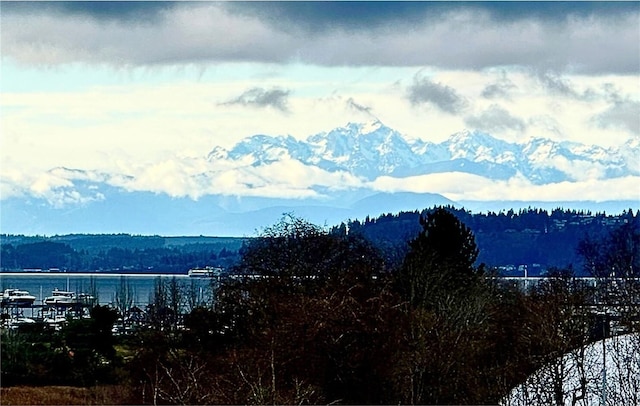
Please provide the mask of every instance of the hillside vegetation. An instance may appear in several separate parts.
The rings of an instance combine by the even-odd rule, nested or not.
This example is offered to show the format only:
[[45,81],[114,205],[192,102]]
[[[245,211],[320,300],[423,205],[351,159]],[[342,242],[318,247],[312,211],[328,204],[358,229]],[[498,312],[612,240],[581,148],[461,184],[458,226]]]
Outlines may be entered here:
[[2,235],[2,260],[1,267],[3,271],[30,269],[50,270],[50,268],[75,272],[107,271],[167,273],[185,273],[190,268],[208,266],[231,267],[238,259],[238,253],[244,242],[245,238],[215,237],[206,237],[200,236],[184,237],[141,236],[125,234],[76,234],[50,237],[40,236]]
[[[619,333],[639,333],[640,217],[616,227],[600,239],[584,240],[579,250],[589,268],[600,273],[601,283],[595,286],[573,277],[571,269],[554,269],[549,278],[527,288],[491,277],[491,271],[477,261],[481,253],[472,230],[447,208],[435,208],[418,217],[417,232],[401,261],[389,262],[376,246],[357,232],[346,232],[346,226],[330,231],[289,215],[242,246],[238,262],[230,270],[235,276],[212,284],[211,300],[192,304],[189,290],[175,279],[157,284],[152,302],[143,311],[123,308],[93,307],[90,318],[71,320],[59,331],[39,322],[1,331],[2,387],[25,385],[53,385],[95,388],[104,385],[121,385],[123,390],[104,403],[126,402],[132,404],[498,404],[513,390],[542,366],[551,365],[570,351],[580,360],[580,349],[597,340]],[[577,395],[561,390],[564,378],[585,372],[552,368],[554,382],[560,382],[551,399],[560,406]],[[619,375],[615,384],[634,394],[640,390],[636,377]],[[543,404],[539,398],[527,398],[524,404]]]
[[[146,236],[123,234],[105,234],[95,235],[79,234],[56,236],[28,236],[4,234],[0,236],[2,260],[0,264],[2,272],[26,269],[56,269],[81,272],[102,271],[172,273],[183,273],[194,267],[215,266],[229,269],[239,261],[243,246],[252,238],[189,236],[179,237]],[[584,275],[582,259],[577,250],[580,242],[588,238],[600,239],[616,227],[636,221],[640,213],[634,214],[631,209],[616,215],[557,209],[550,212],[540,209],[479,213],[448,207],[473,232],[480,252],[476,262],[497,268],[504,275],[523,275],[523,266],[527,266],[529,275],[544,274],[549,268],[572,266],[578,275]],[[425,212],[409,211],[350,221],[331,228],[332,233],[347,233],[360,235],[376,246],[388,263],[396,267],[408,250],[410,241],[418,234],[420,227],[418,219]]]
[[[625,224],[637,223],[640,218],[640,210],[635,213],[630,209],[616,215],[583,211],[557,209],[550,212],[539,209],[529,209],[482,213],[472,213],[463,209],[446,208],[467,225],[474,234],[479,251],[477,262],[490,267],[499,267],[500,274],[522,276],[523,272],[517,268],[522,265],[527,265],[530,276],[546,273],[548,269],[571,266],[577,275],[585,275],[583,258],[578,252],[579,244],[588,239],[602,239],[613,230]],[[416,237],[420,231],[419,218],[430,210],[383,215],[377,218],[351,221],[334,228],[337,232],[361,234],[382,250],[390,261],[397,262],[402,260],[408,249],[407,242]]]

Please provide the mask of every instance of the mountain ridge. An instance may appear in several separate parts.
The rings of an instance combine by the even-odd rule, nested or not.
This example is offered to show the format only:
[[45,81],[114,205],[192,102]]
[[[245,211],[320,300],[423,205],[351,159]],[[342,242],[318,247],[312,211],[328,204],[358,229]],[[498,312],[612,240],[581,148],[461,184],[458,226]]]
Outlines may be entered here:
[[[310,166],[315,166],[330,172],[344,171],[369,180],[388,175],[413,176],[424,174],[432,167],[440,167],[436,172],[461,171],[491,178],[491,172],[485,168],[485,164],[498,165],[502,169],[500,179],[521,175],[534,184],[546,184],[581,179],[583,167],[591,165],[602,179],[630,175],[640,175],[640,167],[632,157],[640,155],[640,145],[631,139],[616,149],[537,137],[518,144],[502,140],[483,132],[466,130],[453,134],[446,140],[439,143],[419,140],[410,140],[376,120],[372,123],[349,123],[345,126],[308,136],[305,140],[298,140],[290,136],[270,136],[262,134],[245,138],[228,150],[216,146],[208,155],[209,160],[226,159],[236,162],[250,162],[254,166],[267,165],[285,156]],[[463,162],[482,164],[464,167]],[[446,162],[455,162],[450,167]]]
[[[636,177],[640,175],[640,142],[631,139],[616,149],[533,137],[520,143],[509,142],[478,131],[463,130],[438,143],[408,138],[377,120],[367,123],[352,123],[299,140],[290,135],[273,136],[262,134],[247,137],[228,149],[217,146],[201,157],[173,162],[176,171],[156,184],[149,174],[113,173],[64,167],[51,168],[37,186],[23,186],[20,193],[3,198],[0,208],[0,230],[16,233],[123,232],[177,235],[185,234],[246,235],[254,233],[257,228],[274,223],[286,212],[304,216],[318,224],[334,224],[345,220],[408,210],[419,210],[436,205],[450,205],[472,209],[488,207],[492,210],[532,206],[515,192],[495,197],[492,192],[507,188],[551,185],[554,189],[565,189],[574,182],[581,181],[573,189],[581,191],[591,187],[592,194],[576,195],[574,199],[554,199],[566,207],[569,200],[582,209],[616,209],[637,208],[640,201],[640,189],[623,194],[634,198],[612,198],[600,189],[593,189],[599,180],[614,180],[614,187],[634,187]],[[535,193],[527,193],[545,207],[557,207],[553,200]],[[465,191],[479,186],[483,198],[477,199],[478,193],[465,195]],[[455,194],[455,198],[437,190],[438,186]],[[171,190],[161,189],[167,185],[178,186]]]

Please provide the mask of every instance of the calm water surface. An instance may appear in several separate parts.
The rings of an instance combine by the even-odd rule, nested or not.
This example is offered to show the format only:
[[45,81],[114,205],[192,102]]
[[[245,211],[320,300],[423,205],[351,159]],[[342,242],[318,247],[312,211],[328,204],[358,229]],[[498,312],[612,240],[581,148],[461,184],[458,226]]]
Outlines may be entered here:
[[36,299],[35,304],[42,304],[42,300],[51,294],[54,289],[73,291],[79,293],[92,293],[92,285],[94,285],[100,305],[112,304],[115,300],[116,295],[122,288],[123,284],[131,292],[135,306],[147,306],[158,280],[168,281],[175,277],[177,282],[186,289],[195,289],[201,293],[210,292],[211,279],[205,278],[195,278],[184,275],[152,274],[107,274],[85,273],[0,273],[0,286],[2,290],[9,288],[16,288],[29,291]]

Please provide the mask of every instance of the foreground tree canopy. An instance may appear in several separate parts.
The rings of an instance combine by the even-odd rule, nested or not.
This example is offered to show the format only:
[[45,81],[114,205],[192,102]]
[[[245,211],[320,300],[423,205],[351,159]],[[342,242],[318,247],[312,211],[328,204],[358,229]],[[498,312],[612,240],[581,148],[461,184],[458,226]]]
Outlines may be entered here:
[[[613,284],[600,292],[573,279],[569,269],[558,270],[555,277],[528,289],[497,281],[476,262],[478,253],[473,234],[451,211],[441,208],[422,213],[419,234],[408,245],[402,262],[395,267],[361,234],[344,229],[329,231],[290,215],[244,244],[234,277],[212,284],[212,301],[195,300],[176,280],[157,285],[154,299],[146,311],[149,323],[120,337],[110,334],[115,317],[108,309],[95,308],[91,324],[73,323],[59,333],[49,331],[5,332],[2,339],[3,383],[26,384],[36,375],[39,383],[55,382],[55,375],[67,370],[64,382],[89,385],[99,382],[116,382],[126,387],[133,404],[330,404],[495,404],[505,399],[512,389],[541,367],[554,368],[561,356],[611,333],[604,317],[590,309],[615,304],[617,313],[627,315],[617,321],[619,328],[637,332],[637,310],[629,305],[638,291],[627,290],[609,303]],[[621,244],[620,254],[604,254],[602,245],[584,245],[596,261],[626,263],[628,245]],[[551,400],[560,405],[570,398],[559,386]],[[617,234],[612,234],[609,241],[630,241]],[[126,312],[126,295],[122,296],[120,313]]]

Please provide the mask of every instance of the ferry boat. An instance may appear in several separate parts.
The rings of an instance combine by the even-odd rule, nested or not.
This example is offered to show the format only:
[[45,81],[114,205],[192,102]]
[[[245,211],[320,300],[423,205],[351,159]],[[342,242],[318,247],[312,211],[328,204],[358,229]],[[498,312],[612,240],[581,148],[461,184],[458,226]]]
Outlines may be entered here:
[[28,291],[16,289],[5,289],[2,296],[2,305],[10,306],[23,307],[28,307],[32,306],[37,297],[30,295]]
[[222,272],[222,268],[216,267],[207,267],[203,268],[193,268],[188,271],[188,276],[191,277],[214,277],[219,276]]

